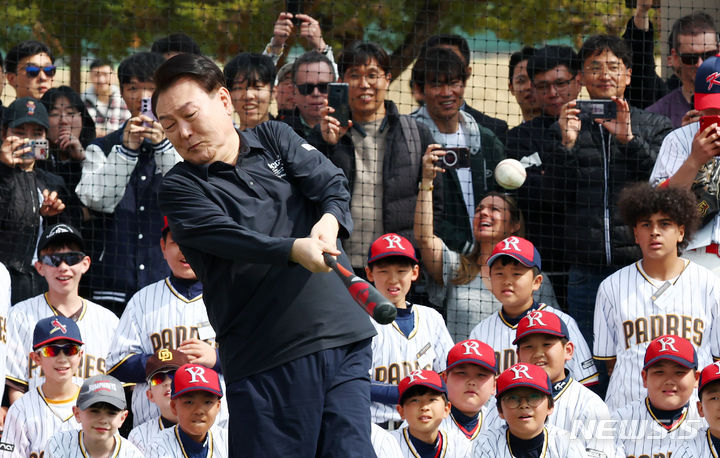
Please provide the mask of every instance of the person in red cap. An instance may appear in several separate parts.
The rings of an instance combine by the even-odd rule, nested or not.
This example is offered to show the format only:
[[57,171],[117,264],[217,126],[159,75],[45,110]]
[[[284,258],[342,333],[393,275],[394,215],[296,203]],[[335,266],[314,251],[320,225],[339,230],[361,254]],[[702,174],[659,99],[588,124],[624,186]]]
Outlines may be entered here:
[[693,439],[704,423],[699,415],[696,403],[690,402],[698,382],[698,360],[695,348],[690,341],[678,336],[664,335],[652,340],[645,353],[642,374],[643,385],[647,388],[647,396],[643,399],[632,402],[615,411],[612,416],[615,423],[617,441],[628,456],[674,456],[678,448],[689,439]]
[[497,377],[496,405],[499,416],[505,421],[505,425],[482,432],[473,445],[471,455],[475,458],[492,458],[524,456],[541,456],[546,458],[563,457],[581,457],[586,456],[584,447],[566,431],[546,423],[554,408],[551,382],[547,374],[541,367],[531,364],[515,364]]
[[611,411],[645,397],[646,391],[641,382],[642,361],[651,340],[659,335],[674,334],[690,340],[696,348],[699,365],[704,366],[712,362],[714,357],[720,356],[716,342],[720,296],[717,277],[706,268],[685,258],[683,251],[694,238],[699,220],[696,197],[688,190],[670,187],[654,187],[647,183],[639,183],[622,190],[619,201],[619,213],[634,234],[636,243],[642,251],[642,259],[624,267],[603,280],[597,293],[594,323],[594,354],[596,359],[605,364],[610,375],[608,392],[605,401]]
[[445,431],[460,433],[470,441],[475,440],[480,432],[492,426],[489,420],[498,418],[493,405],[488,405],[488,401],[495,392],[496,362],[495,353],[490,346],[479,340],[468,339],[458,343],[449,351],[447,358],[447,366],[443,376],[447,386],[449,400],[451,404],[451,409],[450,413],[441,426]]
[[[520,320],[516,330],[516,337],[513,343],[517,346],[518,362],[526,364],[533,364],[542,368],[549,375],[554,403],[554,410],[548,419],[548,423],[576,434],[584,445],[593,449],[603,451],[609,456],[614,455],[614,441],[600,436],[601,430],[591,428],[602,428],[602,421],[610,420],[610,413],[607,406],[599,396],[573,378],[565,364],[573,359],[575,348],[566,325],[558,315],[546,310],[532,310]],[[576,432],[582,429],[582,435]]]
[[368,255],[366,271],[368,280],[374,283],[379,292],[394,304],[398,311],[397,316],[393,323],[386,325],[380,325],[372,321],[378,333],[372,340],[373,356],[371,374],[373,382],[370,399],[374,401],[371,407],[372,421],[386,428],[393,429],[400,423],[400,417],[395,407],[397,403],[396,385],[412,371],[419,369],[432,369],[441,373],[445,368],[445,359],[453,343],[442,316],[432,308],[408,302],[406,297],[413,283],[419,276],[419,267],[414,248],[409,240],[395,233],[388,233],[378,238],[371,244]]
[[[716,56],[704,61],[697,70],[695,78],[694,107],[700,112],[701,119],[670,132],[664,140],[660,149],[651,174],[650,181],[654,186],[669,186],[691,190],[696,179],[705,175],[711,175],[718,165],[717,157],[720,153],[720,112],[720,57]],[[698,233],[684,256],[712,270],[716,275],[720,275],[720,256],[718,256],[720,239],[720,217],[717,213]],[[705,126],[702,130],[701,123]]]
[[223,393],[218,373],[211,369],[197,364],[184,364],[176,370],[172,381],[171,410],[177,416],[178,424],[155,435],[148,447],[148,457],[159,458],[187,456],[198,456],[218,458],[228,457],[228,440],[226,430],[213,426],[220,409],[221,400]]
[[548,311],[558,315],[568,328],[570,335],[570,340],[574,342],[576,357],[569,361],[568,368],[572,376],[585,385],[597,384],[597,374],[589,347],[580,332],[574,318],[548,305],[536,302],[532,294],[539,289],[543,281],[540,255],[531,242],[521,237],[511,236],[497,243],[487,262],[489,266],[492,292],[502,304],[501,309],[478,324],[471,332],[470,338],[484,341],[498,353],[498,370],[503,371],[516,363],[516,349],[514,343],[517,325],[530,311]]
[[708,365],[700,373],[699,380],[697,408],[700,416],[707,420],[708,426],[701,429],[693,440],[685,443],[673,454],[673,458],[712,457],[720,456],[720,361]]
[[405,457],[429,457],[462,458],[466,457],[469,450],[469,442],[461,435],[445,431],[440,427],[443,421],[449,414],[451,407],[447,397],[447,388],[443,379],[438,373],[428,370],[417,370],[412,372],[399,383],[399,400],[397,409],[402,419],[406,421],[406,425],[390,433],[396,438]]

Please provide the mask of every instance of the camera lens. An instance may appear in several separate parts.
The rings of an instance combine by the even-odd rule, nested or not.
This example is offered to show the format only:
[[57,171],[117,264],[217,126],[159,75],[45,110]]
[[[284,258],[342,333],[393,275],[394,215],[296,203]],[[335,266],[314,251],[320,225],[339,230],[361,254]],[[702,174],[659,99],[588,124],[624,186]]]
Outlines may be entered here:
[[450,167],[454,167],[457,163],[458,159],[457,154],[456,152],[451,150],[447,150],[445,156],[443,156],[443,161],[446,166]]

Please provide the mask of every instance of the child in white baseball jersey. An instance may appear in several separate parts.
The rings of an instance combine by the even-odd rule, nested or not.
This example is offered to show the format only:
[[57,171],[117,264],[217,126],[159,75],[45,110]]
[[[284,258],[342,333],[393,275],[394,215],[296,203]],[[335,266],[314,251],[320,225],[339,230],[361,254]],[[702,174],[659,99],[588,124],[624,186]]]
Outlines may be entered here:
[[[160,247],[172,273],[169,277],[141,289],[129,301],[123,313],[108,356],[108,373],[127,383],[136,383],[132,396],[131,406],[134,427],[160,416],[157,406],[149,401],[147,396],[146,365],[148,358],[162,348],[176,349],[186,354],[189,361],[210,368],[220,373],[220,366],[215,339],[215,333],[209,322],[202,294],[202,285],[183,255],[166,222],[161,234]],[[225,402],[218,420],[223,425],[227,419],[227,408]]]
[[398,458],[402,456],[402,451],[396,439],[388,431],[373,423],[371,423],[371,441],[374,450],[378,458]]
[[645,398],[630,403],[614,412],[612,416],[615,421],[615,436],[628,456],[656,456],[675,457],[675,452],[681,445],[695,437],[697,433],[705,424],[699,415],[696,403],[691,401],[698,381],[697,362],[697,353],[691,342],[679,336],[665,335],[655,339],[648,345],[641,374],[643,385],[648,391]]
[[497,380],[497,412],[506,423],[500,427],[483,431],[473,444],[471,457],[493,458],[523,456],[540,456],[545,458],[576,457],[586,456],[584,446],[576,439],[572,438],[568,432],[552,425],[546,425],[548,416],[552,414],[554,406],[551,383],[548,375],[542,368],[532,364],[517,364],[500,374]]
[[700,416],[706,419],[709,427],[700,429],[694,440],[688,440],[673,453],[673,458],[720,457],[720,360],[705,367],[700,374],[699,380],[697,408]]
[[73,414],[82,427],[80,431],[65,431],[54,434],[47,442],[45,458],[77,458],[100,457],[127,458],[140,458],[145,456],[132,443],[120,436],[118,430],[128,416],[125,393],[121,382],[112,376],[104,375],[98,375],[85,380],[77,398],[77,405],[73,407]]
[[73,409],[80,387],[74,383],[73,376],[79,365],[83,355],[81,334],[76,322],[63,316],[45,318],[36,323],[33,331],[31,359],[46,375],[42,384],[19,398],[10,408],[6,417],[2,437],[3,446],[2,450],[11,452],[2,456],[21,457],[25,458],[29,456],[42,457],[47,440],[57,431],[76,430],[80,427],[73,414]]
[[44,231],[38,242],[36,269],[47,281],[48,289],[46,293],[18,303],[11,307],[8,319],[8,345],[6,363],[6,378],[9,397],[11,404],[24,393],[42,384],[44,379],[38,366],[27,356],[31,351],[32,334],[35,324],[44,317],[65,316],[73,319],[82,333],[84,344],[83,358],[74,383],[81,385],[83,380],[92,376],[104,373],[106,369],[105,359],[110,347],[111,336],[115,333],[118,322],[117,316],[103,307],[79,296],[78,289],[80,279],[90,266],[90,258],[83,253],[83,240],[78,230],[66,224],[57,224]]
[[[7,319],[11,304],[11,281],[9,273],[4,264],[0,263],[0,329],[7,330]],[[7,333],[3,332],[4,337],[0,339],[0,399],[3,398],[5,387],[6,360],[7,344]],[[0,407],[0,419],[4,419],[7,412],[7,407]]]
[[503,305],[498,312],[479,323],[471,333],[470,338],[484,341],[495,350],[500,373],[516,363],[516,349],[512,342],[515,338],[517,325],[522,318],[532,310],[549,311],[556,314],[565,322],[570,334],[570,339],[574,344],[575,357],[567,362],[567,366],[574,379],[587,386],[597,383],[597,372],[589,348],[574,319],[568,315],[547,305],[534,302],[533,293],[539,289],[543,279],[540,273],[541,265],[540,255],[531,242],[521,237],[511,236],[497,244],[487,262],[489,266],[492,292]]
[[171,408],[178,419],[178,424],[155,435],[149,447],[148,457],[157,458],[191,456],[201,456],[211,458],[223,458],[228,456],[228,440],[226,430],[213,425],[220,410],[220,400],[223,394],[218,375],[214,370],[195,364],[186,364],[177,369],[173,378]]
[[677,335],[689,340],[696,349],[701,367],[711,363],[714,356],[718,356],[718,331],[717,326],[720,310],[720,287],[716,276],[704,267],[679,256],[679,251],[686,247],[698,224],[697,200],[689,191],[675,188],[654,188],[643,182],[623,190],[619,200],[620,214],[631,230],[644,256],[641,260],[617,271],[601,282],[597,293],[594,323],[594,354],[596,359],[605,360],[610,376],[609,385],[605,401],[611,412],[631,402],[645,398],[645,390],[641,384],[642,361],[650,340],[665,334]]
[[575,348],[566,325],[558,315],[546,310],[532,310],[519,321],[516,331],[516,337],[512,344],[516,344],[519,363],[538,365],[546,372],[550,379],[554,405],[553,411],[547,423],[570,432],[573,437],[578,437],[586,448],[602,451],[609,457],[615,455],[615,446],[613,438],[604,434],[609,425],[610,413],[606,405],[599,396],[573,378],[564,365],[573,358]]
[[146,392],[148,400],[157,406],[160,412],[160,416],[152,419],[132,429],[127,438],[144,454],[153,437],[161,431],[177,424],[177,417],[171,408],[172,378],[179,367],[189,363],[187,356],[178,350],[164,349],[159,350],[148,359],[146,366],[146,378],[149,388]]
[[371,409],[373,422],[386,427],[399,423],[400,417],[395,407],[397,403],[396,388],[400,381],[416,369],[430,369],[440,372],[444,370],[446,357],[453,343],[442,316],[432,308],[407,302],[406,297],[412,285],[419,275],[419,267],[414,248],[409,240],[397,234],[389,233],[378,238],[370,246],[366,270],[367,278],[373,283],[380,293],[392,302],[397,308],[397,317],[393,323],[386,325],[380,325],[373,321],[378,334],[372,340],[373,359],[371,373],[373,384],[371,395],[373,402]]
[[493,412],[489,416],[489,411],[494,411],[494,402],[488,404],[488,400],[495,394],[496,363],[495,354],[490,346],[478,340],[469,339],[456,344],[448,353],[446,371],[442,374],[446,383],[451,409],[447,418],[443,420],[441,427],[446,431],[459,433],[471,441],[475,439],[481,431],[488,428],[491,419],[497,419],[497,413]]
[[390,433],[398,440],[402,452],[402,456],[408,458],[432,458],[437,457],[458,458],[467,456],[470,443],[460,434],[447,432],[440,427],[443,421],[449,414],[451,407],[447,397],[447,388],[442,378],[436,372],[428,370],[418,370],[412,372],[399,383],[399,403],[396,407],[402,419],[406,421],[406,425]]

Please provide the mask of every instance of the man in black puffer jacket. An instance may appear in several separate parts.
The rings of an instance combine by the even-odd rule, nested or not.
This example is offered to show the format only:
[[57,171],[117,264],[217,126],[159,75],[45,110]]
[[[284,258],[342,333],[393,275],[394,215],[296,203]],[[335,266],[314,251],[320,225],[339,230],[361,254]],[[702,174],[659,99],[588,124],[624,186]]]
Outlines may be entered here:
[[673,128],[668,118],[629,106],[622,96],[630,78],[631,56],[624,42],[618,36],[598,35],[587,38],[579,53],[581,63],[580,78],[592,99],[612,99],[617,107],[617,117],[613,119],[598,119],[580,111],[576,106],[576,101],[571,101],[563,107],[558,122],[551,128],[558,139],[557,153],[552,157],[551,172],[560,194],[555,197],[566,200],[565,229],[566,259],[570,266],[568,289],[568,306],[570,314],[576,319],[584,335],[592,335],[594,304],[599,283],[609,274],[641,257],[632,235],[619,218],[617,210],[617,198],[622,188],[629,183],[648,180],[663,139]]
[[[327,156],[334,164],[342,169],[348,179],[352,198],[350,206],[354,225],[353,233],[343,244],[355,271],[363,273],[370,244],[381,234],[395,232],[413,241],[413,224],[421,170],[421,159],[429,144],[435,143],[427,128],[408,116],[400,115],[395,104],[384,98],[390,81],[388,56],[383,49],[373,43],[357,42],[344,50],[338,60],[338,71],[342,82],[348,83],[352,128],[342,127],[330,112],[310,134],[308,141]],[[441,205],[442,197],[436,180],[434,198],[437,209]]]

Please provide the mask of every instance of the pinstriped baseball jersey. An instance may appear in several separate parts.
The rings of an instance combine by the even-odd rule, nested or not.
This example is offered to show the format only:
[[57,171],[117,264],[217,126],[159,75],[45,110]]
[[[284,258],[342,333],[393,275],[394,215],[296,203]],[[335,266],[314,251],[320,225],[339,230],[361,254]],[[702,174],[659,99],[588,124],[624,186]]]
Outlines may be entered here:
[[[422,369],[433,370],[439,373],[445,369],[447,354],[454,344],[446,327],[442,316],[432,308],[420,305],[412,305],[414,326],[410,335],[406,337],[395,322],[387,325],[380,325],[372,321],[377,331],[377,335],[372,340],[373,359],[371,371],[371,378],[375,381],[396,385],[412,371]],[[372,421],[376,423],[382,423],[389,420],[400,421],[400,417],[395,407],[374,402],[371,406]]]
[[[478,415],[479,415],[478,423],[472,431],[469,431],[462,427],[453,416],[452,412],[443,420],[439,428],[448,432],[465,437],[468,441],[472,441],[476,439],[482,431],[488,428],[488,412],[495,409],[495,404],[489,402],[482,407]],[[499,418],[496,414],[492,417]]]
[[[90,453],[86,450],[83,441],[83,430],[78,431],[65,431],[54,434],[47,442],[44,458],[86,458],[90,457]],[[109,456],[112,458],[143,458],[146,456],[126,439],[122,438],[119,434],[115,434],[115,445]]]
[[[171,457],[175,458],[188,457],[182,444],[177,430],[178,426],[169,429],[165,429],[155,436],[152,442],[148,447],[148,451],[146,455],[149,458],[164,458]],[[213,426],[208,433],[206,440],[208,447],[207,458],[224,458],[228,457],[228,439],[226,430]]]
[[606,402],[611,412],[631,402],[643,399],[647,392],[642,383],[641,372],[646,350],[650,342],[657,337],[667,334],[678,335],[690,341],[696,348],[699,367],[704,367],[712,362],[712,356],[718,354],[717,331],[713,332],[720,316],[720,287],[717,279],[712,272],[692,262],[686,261],[686,267],[676,280],[665,282],[652,279],[643,270],[640,261],[616,271],[601,283],[597,295],[594,323],[594,353],[596,358],[603,360],[617,358],[607,391]]
[[713,444],[710,433],[709,428],[702,428],[698,433],[694,439],[686,441],[673,453],[672,458],[720,458],[720,450],[716,450]]
[[371,427],[371,442],[378,458],[399,458],[402,456],[402,452],[396,439],[388,432],[372,422]]
[[[552,425],[547,425],[543,432],[545,439],[542,452],[540,456],[544,458],[566,458],[585,457],[586,453],[581,443],[577,439],[573,439],[568,432]],[[473,442],[471,457],[476,458],[513,458],[514,456],[509,444],[509,432],[506,424],[501,427],[485,431]]]
[[0,262],[0,400],[4,394],[5,384],[4,382],[6,373],[6,358],[8,334],[8,315],[11,304],[11,281],[9,273],[4,265]]
[[[441,428],[438,432],[438,444],[439,452],[436,456],[447,458],[466,458],[469,451],[470,442],[460,435],[449,433]],[[406,458],[420,458],[419,454],[412,443],[408,427],[406,426],[389,433],[398,441],[402,453],[401,457]]]
[[638,457],[644,455],[652,457],[656,456],[675,457],[675,451],[683,444],[695,438],[699,430],[707,426],[705,420],[700,417],[697,410],[696,402],[691,399],[687,410],[680,419],[675,422],[669,430],[664,427],[649,410],[647,398],[630,403],[612,414],[617,442],[621,444],[627,456],[634,456]]
[[611,418],[610,413],[606,405],[599,396],[570,377],[566,384],[554,397],[554,410],[548,418],[547,423],[569,432],[573,438],[578,438],[584,446],[603,452],[609,457],[615,456],[615,447],[614,440],[602,437],[609,427]]
[[[209,324],[207,312],[201,295],[191,300],[181,296],[167,278],[140,289],[129,301],[122,315],[107,358],[108,370],[110,374],[130,356],[142,354],[150,355],[162,348],[177,349],[182,342],[189,338],[200,338],[215,347],[215,332]],[[133,426],[138,426],[160,415],[159,408],[147,399],[146,392],[149,386],[145,383],[138,383],[134,388],[132,398]],[[227,403],[224,396],[221,403],[221,411],[216,420],[216,424],[224,424],[227,419]],[[220,374],[220,380],[224,390],[224,379]]]
[[[44,382],[40,367],[35,365],[29,358],[29,354],[32,350],[33,332],[38,320],[60,314],[49,302],[45,293],[18,303],[11,308],[8,318],[9,329],[8,340],[7,369],[6,378],[18,384],[27,385],[29,389],[33,389]],[[106,372],[106,356],[110,348],[111,337],[115,332],[119,320],[115,314],[101,306],[83,298],[83,306],[76,321],[82,337],[84,354],[74,382],[81,386],[84,379]]]
[[22,458],[42,458],[46,443],[51,436],[58,431],[77,430],[81,427],[72,413],[72,408],[75,404],[77,396],[60,403],[47,400],[40,386],[22,395],[9,409],[5,421],[2,442],[14,446],[14,450],[9,455],[4,453],[1,455]]
[[146,422],[132,429],[128,435],[128,440],[136,446],[143,454],[147,453],[147,448],[156,434],[160,433],[161,431],[165,429],[161,418],[159,416],[158,418],[149,420]]
[[[515,338],[517,325],[512,325],[503,319],[502,315],[498,312],[479,323],[471,332],[470,338],[480,340],[491,346],[495,351],[498,368],[498,373],[506,370],[517,362],[516,346],[512,344]],[[575,351],[573,358],[565,364],[567,368],[575,379],[586,385],[597,383],[597,374],[590,350],[574,319],[563,312],[541,303],[539,310],[545,310],[556,314],[567,326],[571,341],[574,345]]]
[[[673,176],[687,159],[690,154],[693,140],[699,129],[699,122],[695,122],[674,130],[667,135],[663,141],[650,177],[650,183],[656,185]],[[711,242],[720,242],[720,215],[717,215],[710,224],[711,234],[707,244]],[[714,158],[713,161],[720,161],[720,158]],[[706,246],[702,244],[699,246]]]

